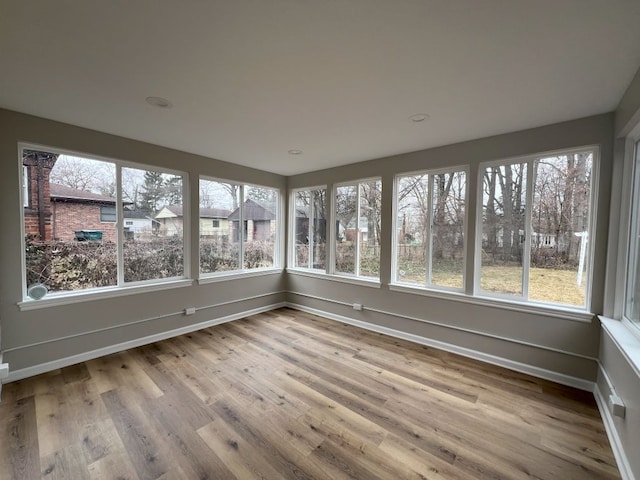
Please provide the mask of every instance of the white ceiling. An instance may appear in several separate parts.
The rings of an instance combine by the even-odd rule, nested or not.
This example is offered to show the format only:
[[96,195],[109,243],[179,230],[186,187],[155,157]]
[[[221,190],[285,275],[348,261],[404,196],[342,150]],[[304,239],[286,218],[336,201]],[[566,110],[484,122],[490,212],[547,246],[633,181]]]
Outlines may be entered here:
[[[548,124],[614,110],[640,64],[640,0],[627,0],[116,0],[102,1],[0,0],[0,106],[102,131],[287,175]],[[144,103],[147,96],[164,96],[175,105],[164,111]],[[432,118],[420,124],[409,121],[409,115],[427,112]],[[302,149],[303,156],[287,155],[289,149]]]

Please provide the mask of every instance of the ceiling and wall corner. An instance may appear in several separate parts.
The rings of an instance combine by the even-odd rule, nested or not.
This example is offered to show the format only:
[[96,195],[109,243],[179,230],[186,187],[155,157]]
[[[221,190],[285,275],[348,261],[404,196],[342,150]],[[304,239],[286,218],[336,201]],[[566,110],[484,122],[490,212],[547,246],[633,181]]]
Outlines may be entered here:
[[[369,0],[298,2],[292,0],[181,2],[164,1],[112,2],[54,2],[39,0],[15,2],[3,0],[0,18],[0,107],[285,175],[291,175],[495,135],[613,111],[640,64],[640,1],[579,0],[520,2],[461,0],[446,2],[431,0]],[[173,108],[156,108],[144,99],[157,96],[171,103]],[[410,121],[414,114],[428,114],[426,121]]]

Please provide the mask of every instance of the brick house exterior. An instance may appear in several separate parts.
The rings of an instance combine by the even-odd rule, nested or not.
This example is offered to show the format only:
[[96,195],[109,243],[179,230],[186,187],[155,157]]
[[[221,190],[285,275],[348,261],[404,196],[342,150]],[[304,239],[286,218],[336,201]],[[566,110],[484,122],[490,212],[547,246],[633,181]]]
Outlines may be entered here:
[[103,232],[102,237],[103,241],[116,242],[115,208],[116,204],[115,199],[105,196],[54,184],[50,184],[51,193],[52,221],[52,239],[60,241],[75,241],[75,231],[82,230],[99,230]]

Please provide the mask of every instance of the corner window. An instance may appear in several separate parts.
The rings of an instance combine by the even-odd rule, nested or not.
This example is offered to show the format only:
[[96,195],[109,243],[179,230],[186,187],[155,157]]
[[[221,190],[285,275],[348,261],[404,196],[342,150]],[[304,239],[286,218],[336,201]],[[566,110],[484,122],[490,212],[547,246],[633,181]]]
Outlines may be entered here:
[[326,270],[326,239],[327,229],[326,206],[326,188],[310,189],[292,191],[292,200],[293,220],[292,225],[294,250],[292,262],[294,267],[299,268]]
[[523,300],[582,308],[587,308],[589,286],[591,279],[591,254],[593,241],[592,216],[592,181],[596,164],[596,150],[579,150],[527,158],[519,161],[489,164],[481,167],[479,235],[476,240],[476,255],[479,265],[477,289],[484,294],[512,297]]
[[[169,278],[183,278],[185,274],[184,241],[180,221],[176,220],[173,231],[154,227],[163,223],[157,218],[163,208],[182,209],[184,174],[120,166],[117,161],[108,161],[72,155],[51,149],[44,150],[25,147],[22,151],[22,165],[31,172],[29,181],[41,183],[29,185],[34,193],[29,209],[24,209],[23,220],[26,269],[24,273],[26,289],[36,284],[44,284],[50,293],[67,292],[122,286],[141,281],[149,282]],[[139,221],[138,228],[124,227],[122,233],[118,229],[118,220],[125,210]]]
[[395,253],[395,263],[394,280],[399,283],[404,283],[430,287],[464,289],[465,253],[465,234],[466,172],[453,170],[439,173],[426,172],[396,177],[396,204],[394,245]]
[[631,223],[628,252],[627,258],[628,262],[628,276],[626,282],[626,286],[625,299],[626,297],[624,316],[634,324],[640,328],[640,204],[640,142],[636,142],[635,147],[634,174],[634,180],[632,202]]
[[274,267],[276,263],[277,237],[279,217],[279,191],[272,188],[239,184],[211,179],[201,178],[199,184],[200,191],[199,226],[200,271],[203,275],[218,273]]
[[335,217],[336,227],[335,258],[335,273],[339,273],[371,278],[379,278],[380,266],[381,203],[382,193],[382,181],[377,179],[336,186],[335,192]]

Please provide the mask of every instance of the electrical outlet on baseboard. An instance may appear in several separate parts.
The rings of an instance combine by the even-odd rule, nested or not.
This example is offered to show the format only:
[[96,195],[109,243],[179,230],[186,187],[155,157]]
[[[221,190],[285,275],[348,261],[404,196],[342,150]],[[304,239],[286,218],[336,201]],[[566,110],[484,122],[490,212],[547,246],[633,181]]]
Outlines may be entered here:
[[4,379],[8,377],[9,375],[9,364],[7,363],[4,363],[0,364],[0,379]]
[[185,307],[184,314],[187,315],[191,315],[195,314],[196,310],[196,308],[194,307],[187,307],[186,309]]
[[353,305],[353,309],[358,311],[362,311],[363,309],[363,305],[359,303],[354,303]]

